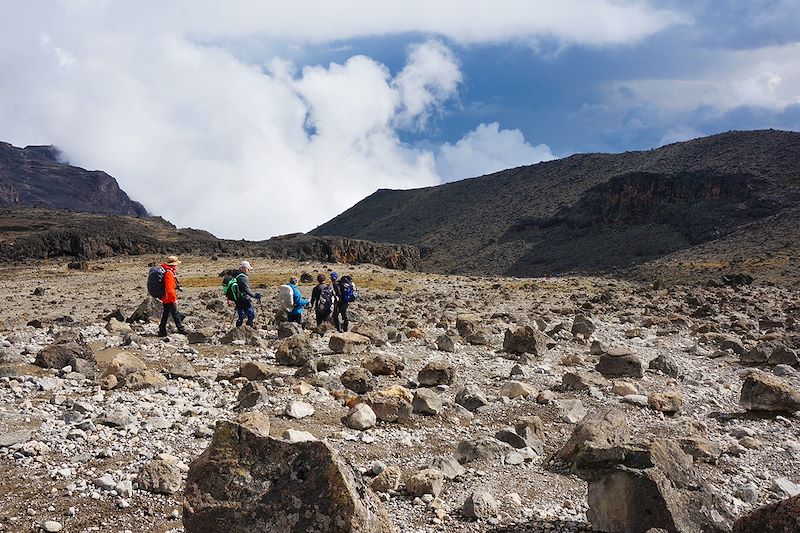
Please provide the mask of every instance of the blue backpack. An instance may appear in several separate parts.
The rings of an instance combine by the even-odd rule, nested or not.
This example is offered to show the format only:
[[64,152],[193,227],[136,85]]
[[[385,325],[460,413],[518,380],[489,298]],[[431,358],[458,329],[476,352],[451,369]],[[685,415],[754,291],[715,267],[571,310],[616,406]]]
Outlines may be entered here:
[[342,277],[340,282],[341,292],[345,301],[349,303],[357,300],[359,295],[354,283],[349,275]]

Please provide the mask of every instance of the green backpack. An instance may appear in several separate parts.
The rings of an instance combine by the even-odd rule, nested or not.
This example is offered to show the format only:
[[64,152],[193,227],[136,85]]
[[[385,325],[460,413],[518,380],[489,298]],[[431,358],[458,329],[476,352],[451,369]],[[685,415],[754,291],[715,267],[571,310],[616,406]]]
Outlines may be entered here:
[[226,295],[227,299],[233,302],[237,302],[241,298],[241,293],[238,282],[238,277],[243,274],[240,274],[236,276],[224,276],[222,283],[223,289],[223,293]]

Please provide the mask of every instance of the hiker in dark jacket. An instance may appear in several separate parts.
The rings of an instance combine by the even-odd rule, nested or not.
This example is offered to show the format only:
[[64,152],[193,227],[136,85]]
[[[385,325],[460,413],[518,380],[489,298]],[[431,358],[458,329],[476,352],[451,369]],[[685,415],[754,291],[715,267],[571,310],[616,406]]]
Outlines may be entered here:
[[329,318],[335,304],[335,295],[332,288],[325,283],[326,276],[320,273],[317,277],[318,284],[313,288],[310,302],[311,307],[315,309],[317,327]]
[[163,306],[162,317],[159,326],[158,335],[164,338],[167,334],[166,325],[169,317],[172,316],[178,333],[183,334],[187,334],[181,322],[181,316],[177,309],[177,291],[179,287],[176,276],[176,272],[177,266],[182,263],[177,256],[169,256],[161,266],[165,271],[164,276],[164,295],[161,299]]
[[347,332],[349,325],[348,305],[349,304],[344,296],[342,287],[337,272],[331,272],[330,277],[336,300],[333,313],[333,317],[334,325],[338,332]]
[[238,316],[236,323],[237,327],[241,326],[245,320],[248,326],[253,327],[255,318],[255,312],[250,296],[260,302],[262,294],[253,292],[249,283],[248,273],[252,268],[250,262],[245,260],[241,262],[239,269],[241,273],[236,276],[240,296],[235,303]]
[[300,290],[298,286],[298,277],[292,276],[289,282],[289,286],[293,292],[293,297],[294,307],[287,313],[288,321],[302,324],[302,313],[305,306],[309,304],[309,300],[303,298]]

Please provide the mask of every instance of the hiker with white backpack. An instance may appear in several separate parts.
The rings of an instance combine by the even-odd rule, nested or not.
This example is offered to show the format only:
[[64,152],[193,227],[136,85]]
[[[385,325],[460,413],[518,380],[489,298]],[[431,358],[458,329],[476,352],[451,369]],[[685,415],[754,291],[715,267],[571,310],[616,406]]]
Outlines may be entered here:
[[309,304],[309,300],[303,298],[298,285],[298,277],[292,276],[287,285],[284,285],[279,288],[279,299],[287,313],[288,321],[297,323],[302,325],[302,313],[305,306]]

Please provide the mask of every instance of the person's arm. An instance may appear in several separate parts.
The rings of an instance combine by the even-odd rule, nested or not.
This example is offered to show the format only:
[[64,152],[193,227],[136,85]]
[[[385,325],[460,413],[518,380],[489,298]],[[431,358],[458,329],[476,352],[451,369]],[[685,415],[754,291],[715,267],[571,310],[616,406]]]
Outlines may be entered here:
[[319,285],[316,285],[312,291],[312,294],[310,302],[312,308],[315,304],[320,298],[321,294],[321,290]]
[[239,277],[241,292],[246,295],[255,298],[256,294],[252,290],[249,283],[249,277],[245,274],[241,274]]
[[293,290],[295,302],[295,309],[299,309],[308,304],[309,302],[308,300],[303,298],[300,290],[297,286],[293,286]]

